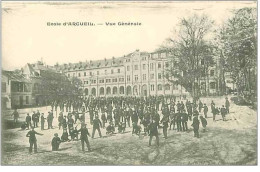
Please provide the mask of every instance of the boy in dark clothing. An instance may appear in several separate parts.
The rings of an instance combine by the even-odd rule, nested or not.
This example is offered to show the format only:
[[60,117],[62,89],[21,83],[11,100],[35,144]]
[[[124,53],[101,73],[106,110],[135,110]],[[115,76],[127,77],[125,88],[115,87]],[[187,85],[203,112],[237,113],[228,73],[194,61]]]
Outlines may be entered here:
[[21,126],[21,130],[25,130],[27,125],[26,126],[26,122],[24,122]]
[[26,118],[27,129],[29,129],[30,126],[31,128],[31,117],[28,112]]
[[71,138],[73,141],[78,140],[78,131],[76,126],[72,131],[71,129]]
[[181,123],[182,121],[182,117],[181,113],[178,112],[177,115],[176,119],[177,117],[176,121],[177,125],[177,132],[182,131],[182,127]]
[[13,116],[14,120],[14,123],[17,123],[18,122],[19,114],[17,110],[18,109],[15,109],[11,116]]
[[203,128],[203,132],[205,132],[206,131],[207,121],[203,116],[200,116],[200,118]]
[[88,137],[89,135],[90,137],[90,135],[87,128],[86,129],[86,124],[82,124],[82,126],[80,130],[77,131],[80,132],[81,132],[80,140],[81,140],[82,147],[82,151],[85,151],[84,144],[85,142],[87,145],[88,151],[90,152],[91,151],[89,142]]
[[[75,120],[74,124],[76,124],[77,120],[80,120],[79,115],[80,114],[76,111],[75,113],[74,111]],[[83,111],[83,113],[84,113],[84,112]]]
[[199,111],[200,113],[203,107],[203,104],[200,99],[199,104]]
[[58,151],[60,143],[61,143],[61,139],[59,138],[57,132],[56,134],[55,132],[54,137],[52,140],[52,144],[51,142],[52,146],[52,151]]
[[58,126],[59,124],[59,130],[61,128],[63,119],[63,116],[60,112],[58,119],[58,124],[59,122]]
[[158,145],[159,147],[159,143],[158,128],[158,124],[154,119],[151,124],[150,122],[149,129],[149,137],[150,135],[149,142],[149,146],[151,146],[151,144],[153,136],[157,137],[156,138],[157,147]]
[[47,118],[44,118],[44,114],[42,112],[41,119],[41,130],[44,130],[44,126],[45,120]]
[[226,121],[225,115],[226,117],[227,112],[223,104],[222,107],[220,111],[222,116],[223,121]]
[[106,134],[108,134],[112,133],[112,135],[115,131],[115,128],[112,121],[110,121],[109,125],[106,129]]
[[170,117],[170,131],[171,129],[172,124],[173,126],[173,131],[175,129],[176,119],[176,114],[173,112],[171,112]]
[[94,138],[95,132],[97,130],[98,130],[99,136],[102,137],[100,127],[102,127],[102,125],[100,119],[98,117],[97,115],[93,121],[93,127],[92,138]]
[[204,110],[204,115],[206,119],[207,117],[208,108],[206,104],[205,103],[203,108]]
[[227,97],[226,98],[225,106],[226,108],[226,113],[230,113],[229,112],[230,103]]
[[105,124],[107,121],[106,117],[105,112],[102,112],[101,118],[103,126],[103,128],[105,128]]
[[167,131],[169,120],[170,119],[166,116],[164,116],[162,120],[161,121],[161,122],[163,126],[163,130],[164,138],[167,139]]
[[64,116],[62,120],[62,127],[63,129],[67,128],[67,123],[66,116]]
[[33,112],[32,119],[34,128],[38,127],[37,124],[37,114],[36,116],[35,112]]
[[193,122],[191,126],[193,126],[194,133],[194,137],[200,138],[199,137],[199,127],[200,121],[199,123],[198,115],[195,115],[194,119],[193,117]]
[[181,118],[182,123],[183,131],[188,131],[188,126],[187,125],[188,119],[188,115],[189,114],[185,113],[185,109],[182,114],[182,120]]
[[68,135],[67,128],[64,128],[63,131],[63,133],[61,137],[61,141],[63,142],[70,141],[68,137]]
[[34,152],[37,153],[37,140],[35,135],[44,135],[42,134],[41,134],[35,131],[33,126],[31,129],[32,130],[28,132],[26,136],[27,137],[29,137],[29,142],[30,144],[29,153],[33,152],[32,151],[33,146],[34,148]]
[[118,127],[118,132],[120,133],[124,133],[125,131],[126,126],[125,122],[123,123],[124,122],[119,122]]
[[135,134],[140,136],[141,130],[142,129],[141,126],[140,126],[135,122],[133,122],[132,127],[133,127],[132,134],[132,135]]

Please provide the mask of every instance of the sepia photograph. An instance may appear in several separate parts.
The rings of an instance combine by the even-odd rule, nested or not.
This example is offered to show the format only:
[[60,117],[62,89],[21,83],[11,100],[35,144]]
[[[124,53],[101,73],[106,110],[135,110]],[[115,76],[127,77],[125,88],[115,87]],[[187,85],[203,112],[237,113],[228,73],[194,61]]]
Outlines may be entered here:
[[1,166],[7,166],[254,166],[258,166],[257,136],[257,1],[50,1],[1,1],[2,21],[1,29],[2,33],[1,108]]

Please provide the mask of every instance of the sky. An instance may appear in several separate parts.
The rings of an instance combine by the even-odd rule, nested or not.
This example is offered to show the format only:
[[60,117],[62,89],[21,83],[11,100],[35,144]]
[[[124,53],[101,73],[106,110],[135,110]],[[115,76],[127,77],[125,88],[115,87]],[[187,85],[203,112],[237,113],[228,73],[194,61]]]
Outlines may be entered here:
[[[178,23],[183,17],[187,17],[195,13],[208,15],[211,19],[215,21],[215,27],[223,24],[228,18],[232,16],[232,10],[247,7],[256,7],[257,2],[234,2],[230,1],[210,2],[113,2],[17,2],[8,2],[2,2],[2,69],[9,70],[19,69],[27,63],[34,63],[41,60],[48,65],[70,63],[74,63],[122,56],[130,53],[138,49],[141,51],[153,52],[169,37],[174,29],[178,27]],[[93,22],[96,26],[47,26],[47,22],[57,22],[62,24],[64,22]],[[140,22],[142,26],[106,26],[104,22]],[[104,25],[96,25],[101,22]]]

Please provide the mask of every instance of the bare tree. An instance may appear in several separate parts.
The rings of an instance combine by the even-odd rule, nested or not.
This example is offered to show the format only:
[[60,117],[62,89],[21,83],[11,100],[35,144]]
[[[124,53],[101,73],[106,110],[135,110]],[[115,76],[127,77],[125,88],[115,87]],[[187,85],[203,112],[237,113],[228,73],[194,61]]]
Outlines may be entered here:
[[[195,14],[189,17],[181,19],[178,30],[177,29],[175,37],[169,38],[168,40],[170,47],[171,54],[170,59],[173,65],[172,69],[168,71],[169,75],[168,80],[173,83],[183,86],[186,90],[190,92],[193,97],[197,97],[200,96],[200,79],[202,74],[202,70],[204,72],[209,68],[204,68],[206,67],[200,64],[202,59],[208,63],[212,61],[212,57],[211,45],[207,40],[206,37],[213,25],[213,21],[208,18],[207,16],[203,15],[200,16]],[[176,79],[172,80],[170,76],[172,76]]]

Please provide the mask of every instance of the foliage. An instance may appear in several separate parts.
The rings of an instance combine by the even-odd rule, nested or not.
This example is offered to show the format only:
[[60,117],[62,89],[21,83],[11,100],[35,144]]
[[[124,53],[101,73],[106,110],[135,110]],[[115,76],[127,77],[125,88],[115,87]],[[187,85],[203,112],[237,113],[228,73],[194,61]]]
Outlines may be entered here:
[[[183,86],[193,96],[199,96],[200,89],[199,84],[199,79],[203,74],[206,75],[207,73],[208,67],[214,63],[213,58],[213,54],[214,48],[210,42],[205,39],[208,33],[212,27],[213,23],[206,15],[199,16],[195,14],[187,18],[183,18],[180,22],[179,29],[176,31],[177,35],[173,38],[169,38],[170,46],[168,49],[170,49],[171,53],[170,59],[173,65],[172,69],[168,71],[169,75],[174,77],[176,79],[170,79],[171,77],[166,78],[170,81],[175,84]],[[201,60],[204,60],[204,65],[201,65]]]
[[217,36],[219,43],[219,47],[223,56],[226,70],[227,71],[231,72],[232,77],[236,84],[239,92],[241,95],[245,90],[250,91],[253,89],[256,89],[256,81],[257,47],[257,12],[255,8],[243,8],[234,12],[234,16],[227,21],[222,28],[220,28]]

